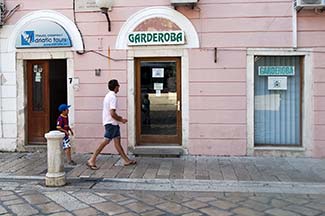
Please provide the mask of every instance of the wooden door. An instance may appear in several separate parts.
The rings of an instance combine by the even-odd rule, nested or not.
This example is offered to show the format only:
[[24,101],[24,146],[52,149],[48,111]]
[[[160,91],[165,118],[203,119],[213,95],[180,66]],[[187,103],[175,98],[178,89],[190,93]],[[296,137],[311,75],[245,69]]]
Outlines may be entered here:
[[182,129],[181,120],[181,63],[180,58],[172,57],[168,57],[164,58],[139,58],[135,60],[136,72],[136,121],[137,145],[147,145],[174,144],[181,145],[181,134]]
[[49,131],[49,94],[49,62],[45,60],[38,60],[36,61],[27,61],[27,74],[28,102],[28,115],[27,119],[28,123],[28,144],[46,144],[46,141],[43,135]]

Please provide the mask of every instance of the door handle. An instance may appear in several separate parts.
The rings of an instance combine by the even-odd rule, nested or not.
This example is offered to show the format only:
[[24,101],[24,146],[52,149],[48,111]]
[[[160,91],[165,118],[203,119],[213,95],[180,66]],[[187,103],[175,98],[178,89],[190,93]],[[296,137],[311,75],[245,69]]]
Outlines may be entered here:
[[179,101],[178,99],[176,106],[177,104],[177,111],[180,111],[181,109],[180,99]]

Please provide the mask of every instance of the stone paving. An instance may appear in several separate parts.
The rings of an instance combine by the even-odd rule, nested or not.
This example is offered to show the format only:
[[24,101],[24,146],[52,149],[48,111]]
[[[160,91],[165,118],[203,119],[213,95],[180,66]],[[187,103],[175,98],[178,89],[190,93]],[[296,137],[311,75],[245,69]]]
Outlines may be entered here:
[[281,216],[294,216],[299,215],[316,216],[325,215],[325,195],[291,194],[269,193],[241,193],[189,192],[137,191],[129,191],[121,190],[117,191],[103,188],[99,190],[91,188],[93,183],[87,182],[77,181],[70,185],[60,188],[47,188],[43,186],[41,181],[25,181],[18,180],[5,182],[0,180],[0,215],[21,215],[25,216],[32,215],[121,215],[125,216],[140,215],[148,216],[163,215],[211,215],[216,216],[241,215],[252,216],[256,215]]
[[124,167],[118,156],[110,155],[99,155],[97,165],[101,168],[96,171],[88,169],[85,164],[90,154],[74,154],[73,157],[79,165],[72,167],[66,165],[67,185],[59,188],[49,188],[44,186],[44,177],[47,171],[46,153],[37,153],[0,153],[0,215],[136,215],[218,215],[241,215],[252,216],[256,215],[279,216],[303,215],[312,216],[325,216],[325,159],[266,157],[223,157],[183,156],[179,158],[161,158],[137,157],[137,165]]
[[[88,154],[74,154],[73,158],[79,164],[75,167],[65,166],[67,177],[76,178],[114,178],[119,179],[123,178],[130,179],[180,179],[203,180],[238,181],[247,181],[290,182],[300,182],[325,183],[325,159],[297,158],[273,157],[215,157],[193,156],[183,156],[179,158],[166,158],[136,157],[137,165],[124,167],[118,156],[114,155],[99,155],[97,165],[100,169],[95,171],[88,169],[85,164],[90,155]],[[0,178],[4,176],[45,176],[47,170],[46,153],[39,153],[0,153]]]

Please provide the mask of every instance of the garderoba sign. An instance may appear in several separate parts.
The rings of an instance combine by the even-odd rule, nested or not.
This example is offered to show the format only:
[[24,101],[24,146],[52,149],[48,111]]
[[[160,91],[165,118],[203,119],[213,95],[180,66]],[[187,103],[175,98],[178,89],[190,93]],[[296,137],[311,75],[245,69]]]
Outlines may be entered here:
[[129,33],[128,38],[128,44],[129,46],[140,45],[166,45],[181,44],[185,44],[185,39],[184,32],[182,31],[159,31],[157,32],[135,32]]

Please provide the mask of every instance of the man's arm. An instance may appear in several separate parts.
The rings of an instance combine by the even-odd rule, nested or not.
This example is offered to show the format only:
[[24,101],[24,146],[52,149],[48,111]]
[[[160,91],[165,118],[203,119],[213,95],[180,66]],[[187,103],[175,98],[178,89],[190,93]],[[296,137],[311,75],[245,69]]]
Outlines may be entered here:
[[121,116],[120,116],[117,114],[115,109],[111,109],[110,112],[111,115],[113,119],[116,119],[114,120],[124,123],[128,122],[127,121],[127,119],[125,119]]

